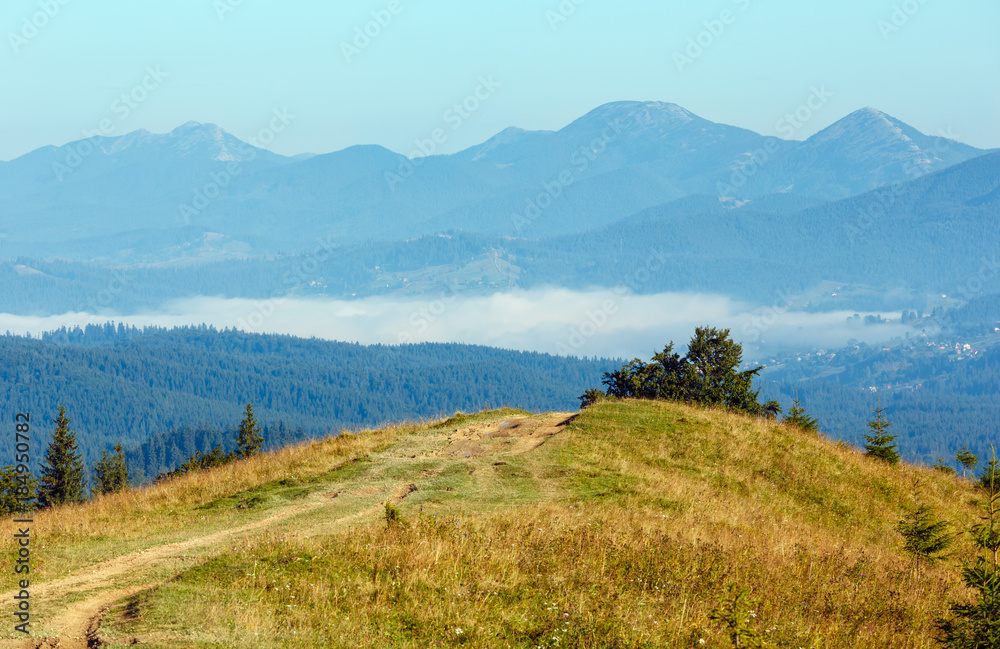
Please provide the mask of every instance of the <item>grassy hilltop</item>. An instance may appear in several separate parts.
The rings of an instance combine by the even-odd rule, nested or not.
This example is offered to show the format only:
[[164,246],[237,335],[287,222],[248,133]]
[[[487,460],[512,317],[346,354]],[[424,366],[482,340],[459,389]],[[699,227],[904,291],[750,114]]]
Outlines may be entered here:
[[[38,513],[33,529],[33,636],[61,637],[61,647],[89,646],[204,647],[730,647],[724,626],[708,617],[735,584],[760,601],[747,620],[771,645],[782,647],[934,647],[934,621],[949,600],[966,597],[957,564],[974,553],[961,539],[950,563],[915,566],[894,526],[918,502],[933,505],[941,516],[964,523],[974,518],[977,495],[970,482],[909,464],[893,468],[866,458],[859,451],[778,423],[663,402],[625,401],[596,404],[576,416],[502,410],[460,416],[428,425],[402,426],[327,439],[81,505]],[[15,641],[11,623],[0,646],[40,646],[37,641]],[[14,586],[13,571],[3,571],[5,602]],[[385,502],[398,509],[402,522],[388,524]],[[16,549],[9,534],[2,541],[11,566]]]

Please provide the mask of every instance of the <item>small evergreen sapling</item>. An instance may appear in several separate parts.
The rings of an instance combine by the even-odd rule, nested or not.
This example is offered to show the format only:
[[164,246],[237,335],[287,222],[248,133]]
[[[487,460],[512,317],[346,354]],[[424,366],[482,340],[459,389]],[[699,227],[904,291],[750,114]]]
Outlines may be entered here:
[[730,584],[728,597],[720,599],[717,606],[709,615],[709,619],[723,624],[728,630],[730,639],[735,649],[758,647],[763,647],[763,640],[761,635],[749,627],[751,619],[756,617],[756,609],[759,605],[761,600],[754,600],[749,598],[749,588],[736,588],[735,584]]
[[394,506],[390,501],[386,501],[384,505],[384,516],[386,524],[388,528],[405,528],[408,524],[398,507]]
[[978,478],[978,483],[981,488],[989,492],[993,484],[997,485],[1000,490],[1000,466],[995,456],[983,467],[983,474]]
[[933,514],[932,508],[927,505],[921,505],[897,523],[897,529],[904,539],[904,549],[914,555],[916,561],[923,560],[930,564],[945,558],[942,554],[950,548],[954,539],[949,533],[949,526],[947,522],[937,519]]
[[801,404],[797,397],[793,400],[793,404],[789,411],[789,414],[782,420],[786,423],[794,425],[808,432],[818,432],[818,420],[809,416],[805,409]]
[[897,465],[900,459],[897,450],[897,445],[893,443],[897,435],[890,435],[887,431],[892,423],[884,418],[884,410],[880,405],[874,411],[876,418],[868,423],[872,435],[865,435],[864,439],[868,442],[865,447],[867,456],[881,460],[893,465]]

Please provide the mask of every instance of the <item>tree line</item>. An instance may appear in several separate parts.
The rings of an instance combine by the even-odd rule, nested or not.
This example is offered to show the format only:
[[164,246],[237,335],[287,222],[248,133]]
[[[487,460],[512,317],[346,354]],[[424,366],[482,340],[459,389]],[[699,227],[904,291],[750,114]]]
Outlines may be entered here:
[[[47,508],[86,501],[88,494],[87,468],[77,442],[77,433],[71,429],[65,407],[60,405],[53,430],[37,478],[30,478],[23,484],[15,467],[9,465],[0,469],[0,516],[35,508]],[[255,417],[252,403],[248,403],[235,440],[236,450],[225,454],[218,445],[208,454],[197,453],[176,469],[156,476],[156,481],[163,481],[196,470],[220,466],[236,460],[249,458],[259,453],[264,443],[261,427]],[[93,481],[89,490],[93,496],[119,492],[130,486],[128,463],[122,445],[118,441],[109,455],[107,448],[91,470]]]

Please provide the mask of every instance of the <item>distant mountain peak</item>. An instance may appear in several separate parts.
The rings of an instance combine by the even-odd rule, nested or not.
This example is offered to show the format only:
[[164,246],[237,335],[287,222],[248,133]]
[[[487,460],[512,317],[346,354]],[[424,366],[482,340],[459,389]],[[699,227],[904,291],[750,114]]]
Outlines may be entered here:
[[591,111],[571,124],[568,128],[584,125],[590,125],[596,121],[611,123],[619,122],[638,128],[657,128],[681,126],[702,119],[677,104],[664,102],[620,101],[605,104]]
[[206,126],[219,128],[213,124],[205,124],[192,120],[179,126],[168,133],[168,135],[175,136],[182,135],[186,132],[199,129]]
[[923,137],[917,130],[900,120],[872,107],[866,107],[853,112],[814,135],[810,140],[817,142],[831,141],[859,137],[897,140],[901,143],[912,143],[914,139]]
[[245,149],[247,145],[215,124],[206,124],[190,121],[164,134],[155,134],[143,129],[131,132],[115,139],[113,143],[104,150],[109,154],[116,154],[131,149],[154,149],[162,152],[171,151],[187,156],[225,162],[242,160],[243,156],[240,151]]
[[890,119],[887,114],[871,106],[867,106],[852,112],[852,113],[845,117],[849,118],[852,116],[869,116]]

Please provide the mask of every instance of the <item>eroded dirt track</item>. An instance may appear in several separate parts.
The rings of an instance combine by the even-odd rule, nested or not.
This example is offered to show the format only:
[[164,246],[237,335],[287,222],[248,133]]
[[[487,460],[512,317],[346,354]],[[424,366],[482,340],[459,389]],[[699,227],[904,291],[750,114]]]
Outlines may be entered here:
[[533,450],[564,429],[573,420],[574,415],[560,414],[546,419],[534,417],[518,416],[487,424],[474,424],[456,427],[448,432],[437,436],[437,440],[447,442],[440,448],[417,457],[466,458],[475,458],[499,455],[517,455]]

